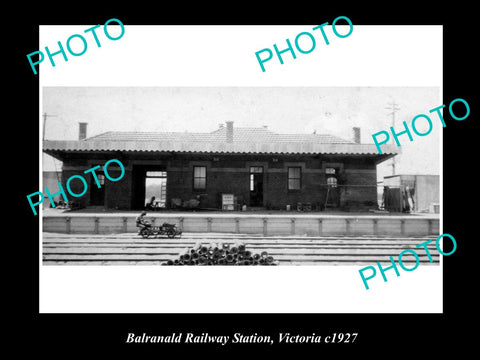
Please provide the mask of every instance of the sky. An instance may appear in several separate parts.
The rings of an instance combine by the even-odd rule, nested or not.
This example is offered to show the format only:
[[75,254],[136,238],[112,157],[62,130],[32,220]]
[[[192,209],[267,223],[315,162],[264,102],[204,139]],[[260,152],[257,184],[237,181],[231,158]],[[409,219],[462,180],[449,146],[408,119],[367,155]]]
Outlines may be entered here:
[[[45,140],[78,140],[78,122],[88,122],[87,136],[93,136],[108,131],[137,131],[168,132],[173,131],[210,132],[226,121],[234,121],[234,127],[260,127],[266,125],[271,130],[278,133],[303,133],[332,134],[348,140],[352,140],[352,127],[361,127],[361,143],[373,144],[372,134],[389,128],[392,124],[391,110],[386,109],[393,101],[400,108],[395,114],[395,128],[402,132],[404,120],[410,126],[412,118],[419,114],[429,114],[429,110],[441,104],[440,88],[434,87],[214,87],[156,87],[132,86],[105,87],[42,87],[42,113],[48,114],[45,129]],[[440,137],[442,128],[437,116],[431,115],[433,130],[429,135],[422,137],[414,135],[414,141],[410,142],[406,134],[400,137],[402,154],[396,157],[396,174],[440,174]],[[59,169],[61,164],[44,154],[43,167],[45,171]],[[391,161],[386,161],[378,166],[379,178],[391,174]],[[416,128],[421,132],[423,124],[419,121]]]

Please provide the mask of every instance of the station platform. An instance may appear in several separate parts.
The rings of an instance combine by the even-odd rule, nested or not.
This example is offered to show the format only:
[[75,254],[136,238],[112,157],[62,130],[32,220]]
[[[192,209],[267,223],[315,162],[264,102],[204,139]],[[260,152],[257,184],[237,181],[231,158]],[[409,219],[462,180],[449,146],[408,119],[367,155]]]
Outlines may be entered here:
[[[359,213],[298,212],[294,211],[270,212],[265,211],[253,212],[212,212],[208,211],[190,212],[169,212],[157,211],[147,213],[146,219],[154,225],[160,225],[166,222],[176,224],[183,232],[194,233],[216,233],[253,234],[266,236],[287,235],[326,236],[362,236],[366,235],[379,236],[438,236],[440,232],[440,214],[417,214]],[[140,211],[62,211],[58,209],[43,209],[41,216],[41,231],[52,233],[77,234],[107,234],[134,233],[138,231],[135,221]]]

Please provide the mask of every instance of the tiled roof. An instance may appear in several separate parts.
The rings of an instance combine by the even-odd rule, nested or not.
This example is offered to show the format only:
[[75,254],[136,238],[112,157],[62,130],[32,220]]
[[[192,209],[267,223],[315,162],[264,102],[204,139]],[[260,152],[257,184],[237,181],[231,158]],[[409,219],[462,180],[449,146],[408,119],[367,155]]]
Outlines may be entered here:
[[[84,141],[100,140],[105,141],[177,141],[181,142],[186,141],[226,142],[226,129],[225,127],[209,133],[173,132],[164,132],[160,133],[144,132],[107,132],[85,139]],[[275,142],[310,142],[326,144],[327,143],[352,143],[351,141],[347,141],[336,136],[320,134],[277,134],[265,128],[235,128],[233,132],[233,142],[262,142],[266,143]]]
[[[224,127],[209,133],[169,132],[156,133],[152,132],[107,132],[79,141],[56,141],[48,140],[44,141],[44,151],[48,153],[76,151],[124,151],[167,152],[214,153],[240,153],[263,154],[374,154],[379,155],[376,147],[372,144],[359,144],[330,135],[318,134],[278,134],[265,128],[234,128],[232,142],[227,142],[226,128]],[[382,150],[385,155],[398,154],[398,148],[391,145],[383,145]]]

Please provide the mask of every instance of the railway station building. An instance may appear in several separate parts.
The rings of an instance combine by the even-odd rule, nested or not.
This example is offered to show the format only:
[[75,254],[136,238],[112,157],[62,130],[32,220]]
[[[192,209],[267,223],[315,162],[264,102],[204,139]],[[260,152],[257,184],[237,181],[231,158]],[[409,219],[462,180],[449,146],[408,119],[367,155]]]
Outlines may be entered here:
[[[397,154],[400,148],[392,145],[385,146],[383,154],[379,154],[374,144],[361,144],[359,128],[353,128],[354,135],[352,140],[345,140],[335,136],[322,134],[280,134],[272,131],[265,127],[251,128],[234,127],[234,122],[228,121],[213,131],[201,133],[183,132],[121,132],[111,131],[90,137],[79,136],[79,140],[43,140],[43,151],[62,162],[62,181],[73,175],[85,176],[89,186],[84,196],[74,199],[80,207],[103,207],[108,209],[129,210],[143,209],[150,198],[155,195],[157,209],[179,209],[192,208],[218,210],[245,210],[255,209],[323,211],[331,209],[346,211],[362,211],[377,208],[377,165]],[[112,159],[119,159],[125,167],[125,176],[119,182],[110,182],[102,172],[102,165]],[[97,165],[101,167],[95,172],[102,185],[99,189],[95,184],[93,176],[83,172]]]

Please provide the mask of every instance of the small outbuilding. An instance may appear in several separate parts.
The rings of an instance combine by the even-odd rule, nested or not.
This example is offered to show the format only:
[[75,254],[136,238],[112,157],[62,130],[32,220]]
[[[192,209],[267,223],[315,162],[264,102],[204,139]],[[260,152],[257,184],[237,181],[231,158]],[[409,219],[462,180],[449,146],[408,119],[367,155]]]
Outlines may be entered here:
[[383,186],[384,184],[383,205],[385,210],[395,212],[420,212],[439,213],[440,192],[439,175],[393,175],[384,177]]

